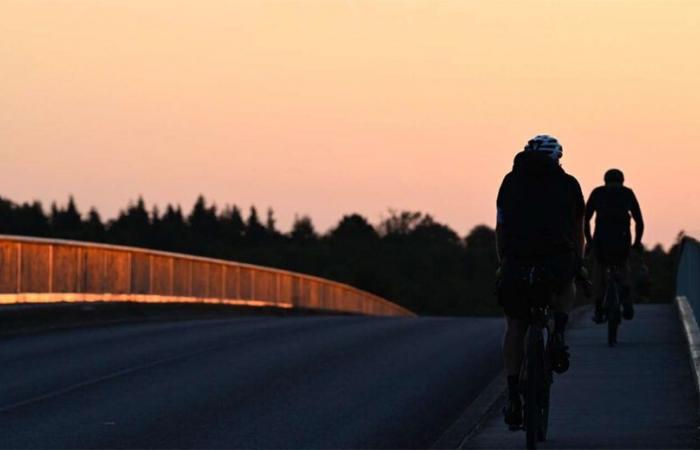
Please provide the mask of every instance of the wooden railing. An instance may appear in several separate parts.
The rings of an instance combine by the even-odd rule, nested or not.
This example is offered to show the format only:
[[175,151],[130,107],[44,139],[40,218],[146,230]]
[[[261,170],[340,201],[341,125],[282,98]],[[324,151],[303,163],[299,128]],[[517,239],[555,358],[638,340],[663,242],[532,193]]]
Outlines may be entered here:
[[137,248],[62,240],[0,235],[0,304],[62,302],[122,301],[157,303],[208,303],[320,310],[371,315],[411,316],[410,311],[380,297],[347,285],[315,277],[281,270],[234,262]]

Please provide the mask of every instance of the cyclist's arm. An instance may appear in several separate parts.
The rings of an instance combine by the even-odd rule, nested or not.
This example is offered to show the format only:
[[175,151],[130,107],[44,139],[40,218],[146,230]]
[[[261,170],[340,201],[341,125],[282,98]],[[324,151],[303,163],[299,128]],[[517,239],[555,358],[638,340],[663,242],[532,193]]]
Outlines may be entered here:
[[574,239],[575,249],[576,256],[582,260],[585,252],[585,249],[584,227],[582,222],[583,218],[581,217],[579,224],[576,228],[575,233]]
[[503,226],[501,222],[497,222],[496,229],[496,243],[498,260],[499,264],[502,262],[503,256],[503,245],[504,241],[503,236]]
[[591,229],[590,222],[594,214],[596,209],[595,204],[595,190],[589,198],[585,208],[584,226],[584,230],[585,238],[586,242],[592,242],[592,234]]
[[584,221],[587,225],[588,221],[583,219],[586,217],[586,207],[582,192],[579,184],[575,181],[574,202],[574,214],[575,220],[574,237],[574,252],[581,261],[584,255],[585,242],[584,238],[585,232],[585,228]]
[[635,195],[632,192],[632,202],[630,212],[635,222],[635,237],[634,246],[640,246],[641,244],[645,226],[644,227],[644,223],[640,207]]
[[505,241],[504,236],[504,206],[506,194],[508,176],[506,176],[503,181],[499,189],[497,200],[496,234],[496,247],[499,264],[502,262],[504,253],[504,245]]
[[585,232],[584,217],[584,210],[583,195],[582,193],[578,201],[579,205],[577,208],[575,217],[576,217],[575,221],[576,227],[574,230],[574,251],[576,252],[576,256],[583,258],[584,250],[586,243],[584,238]]

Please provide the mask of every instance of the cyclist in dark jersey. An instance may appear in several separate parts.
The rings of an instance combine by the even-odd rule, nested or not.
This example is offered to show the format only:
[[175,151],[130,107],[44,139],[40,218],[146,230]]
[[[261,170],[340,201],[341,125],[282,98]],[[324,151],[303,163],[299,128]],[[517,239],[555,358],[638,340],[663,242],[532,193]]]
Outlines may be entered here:
[[[602,306],[605,289],[605,280],[608,267],[613,264],[619,267],[622,275],[622,285],[623,317],[630,321],[633,317],[634,313],[629,284],[629,266],[628,262],[631,248],[639,250],[643,248],[641,243],[644,231],[644,222],[638,202],[633,191],[624,186],[624,175],[619,169],[609,169],[604,176],[605,184],[593,190],[586,205],[585,224],[585,232],[587,244],[587,253],[592,253],[594,258],[593,280],[595,297],[595,312],[593,320],[597,323],[601,323],[605,320]],[[630,230],[631,218],[635,221],[635,235],[633,243]],[[590,221],[595,213],[595,234],[591,234]]]
[[525,264],[535,264],[547,267],[555,279],[556,286],[552,302],[555,321],[551,349],[554,371],[564,373],[569,367],[569,354],[564,339],[564,332],[575,296],[574,278],[581,268],[584,242],[583,229],[584,201],[580,186],[574,177],[565,173],[559,163],[562,154],[562,148],[558,141],[550,136],[540,135],[530,140],[524,150],[515,157],[513,169],[504,179],[498,194],[497,205],[497,238],[502,280],[497,297],[506,317],[506,328],[503,344],[503,357],[508,386],[508,404],[505,409],[505,421],[512,429],[522,425],[522,404],[518,388],[520,367],[522,362],[529,307],[517,290],[505,288],[509,274],[518,270],[513,268]]

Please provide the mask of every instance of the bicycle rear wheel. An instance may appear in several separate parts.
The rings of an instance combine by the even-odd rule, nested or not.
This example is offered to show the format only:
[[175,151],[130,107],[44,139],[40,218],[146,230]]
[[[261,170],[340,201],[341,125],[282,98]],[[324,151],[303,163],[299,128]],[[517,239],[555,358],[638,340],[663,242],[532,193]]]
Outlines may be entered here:
[[549,414],[550,406],[549,408],[550,400],[550,384],[545,381],[541,389],[540,396],[540,420],[538,434],[538,439],[540,442],[545,441],[547,437]]
[[617,334],[619,322],[611,317],[608,317],[608,345],[613,348],[617,343]]
[[543,435],[542,420],[542,405],[541,396],[543,381],[543,362],[544,353],[542,331],[531,326],[528,331],[526,361],[527,373],[525,399],[525,414],[526,444],[528,449],[536,449],[537,443]]
[[608,329],[608,344],[611,348],[616,345],[617,341],[618,328],[621,320],[619,294],[618,290],[614,283],[611,283],[607,290],[606,296]]

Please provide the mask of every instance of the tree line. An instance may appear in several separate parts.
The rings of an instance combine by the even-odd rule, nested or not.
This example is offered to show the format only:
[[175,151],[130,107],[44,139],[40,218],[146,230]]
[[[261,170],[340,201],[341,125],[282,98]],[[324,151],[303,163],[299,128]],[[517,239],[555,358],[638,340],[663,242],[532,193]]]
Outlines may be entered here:
[[[347,214],[327,232],[319,233],[309,216],[296,217],[290,230],[284,233],[277,228],[274,210],[268,209],[262,218],[254,205],[244,214],[236,205],[219,208],[200,196],[188,213],[179,206],[169,205],[162,211],[154,206],[149,210],[142,198],[129,204],[115,219],[104,221],[94,207],[83,215],[71,196],[65,205],[52,204],[47,213],[39,201],[17,204],[0,196],[0,233],[69,239],[133,246],[212,257],[268,266],[314,275],[349,284],[391,300],[419,314],[446,315],[494,314],[499,311],[493,294],[497,261],[494,229],[484,225],[476,226],[464,237],[427,214],[407,211],[392,211],[375,226],[360,214]],[[644,296],[654,299],[671,299],[673,291],[677,245],[666,252],[660,245],[644,252],[643,258],[653,282]]]

